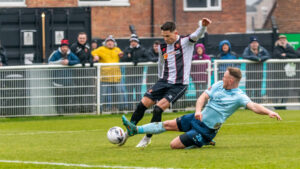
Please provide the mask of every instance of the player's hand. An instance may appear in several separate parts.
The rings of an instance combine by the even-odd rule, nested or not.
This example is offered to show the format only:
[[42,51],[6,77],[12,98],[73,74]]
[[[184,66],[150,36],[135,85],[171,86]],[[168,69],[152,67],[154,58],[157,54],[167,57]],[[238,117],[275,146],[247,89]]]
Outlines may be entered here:
[[203,18],[202,21],[202,26],[207,26],[213,22],[211,20],[207,18]]
[[278,120],[282,120],[282,119],[278,113],[274,112],[273,112],[269,114],[269,117],[272,118],[276,118]]
[[196,112],[195,115],[195,119],[202,121],[202,115],[201,110],[200,112]]

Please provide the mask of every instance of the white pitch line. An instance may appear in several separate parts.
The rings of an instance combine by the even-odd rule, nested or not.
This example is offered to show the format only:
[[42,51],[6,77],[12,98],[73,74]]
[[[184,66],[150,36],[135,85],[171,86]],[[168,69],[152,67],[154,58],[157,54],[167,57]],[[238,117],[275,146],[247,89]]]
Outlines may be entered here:
[[91,168],[109,168],[126,169],[175,169],[173,168],[166,168],[148,167],[140,167],[122,166],[118,166],[100,165],[93,165],[83,164],[65,163],[47,162],[28,161],[11,160],[0,160],[0,163],[10,163],[27,164],[44,165],[64,166],[70,167],[74,167]]
[[95,129],[93,130],[81,130],[65,131],[46,131],[30,132],[14,133],[0,133],[0,135],[4,136],[17,135],[32,135],[47,134],[58,134],[73,133],[88,132],[101,131],[105,129]]
[[277,124],[284,123],[293,123],[300,122],[300,121],[287,121],[281,120],[283,121],[277,121],[273,122],[275,121],[271,122],[272,121],[268,122],[252,122],[238,123],[231,123],[227,124],[225,123],[224,125],[234,126],[235,125],[245,125],[260,124],[275,124],[279,123]]

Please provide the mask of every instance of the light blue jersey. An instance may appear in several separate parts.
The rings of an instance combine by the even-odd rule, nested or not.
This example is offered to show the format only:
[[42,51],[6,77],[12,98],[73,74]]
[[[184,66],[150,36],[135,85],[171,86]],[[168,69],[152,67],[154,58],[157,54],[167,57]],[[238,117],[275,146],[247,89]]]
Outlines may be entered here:
[[202,120],[209,128],[216,129],[220,128],[227,118],[231,116],[238,108],[242,107],[246,107],[247,104],[251,101],[249,97],[240,89],[238,88],[227,90],[223,88],[223,81],[218,81],[220,82],[215,83],[211,88],[206,90],[205,92],[209,95],[210,99],[205,108],[202,112]]

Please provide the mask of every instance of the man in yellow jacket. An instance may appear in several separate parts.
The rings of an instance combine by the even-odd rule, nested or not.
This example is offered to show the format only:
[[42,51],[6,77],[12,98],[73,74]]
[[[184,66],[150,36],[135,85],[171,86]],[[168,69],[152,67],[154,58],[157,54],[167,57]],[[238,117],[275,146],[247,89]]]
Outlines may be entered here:
[[[120,83],[121,81],[121,71],[119,66],[102,66],[101,69],[101,105],[103,111],[112,110],[117,108],[111,105],[111,104],[114,99],[114,103],[122,101],[118,98],[120,97],[115,93],[121,93]],[[116,47],[116,42],[112,35],[109,35],[104,41],[102,46],[92,51],[93,59],[94,61],[98,61],[100,63],[118,63],[120,59],[123,55],[123,53],[120,48]],[[111,94],[116,94],[116,95],[112,96]],[[116,103],[119,105],[121,104]]]

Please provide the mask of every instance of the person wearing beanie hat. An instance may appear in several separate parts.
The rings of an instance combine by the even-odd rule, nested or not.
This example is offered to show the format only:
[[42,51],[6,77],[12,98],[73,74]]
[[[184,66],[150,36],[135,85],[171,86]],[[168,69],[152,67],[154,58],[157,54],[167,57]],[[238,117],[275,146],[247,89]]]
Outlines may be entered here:
[[143,77],[141,76],[135,76],[133,75],[139,74],[143,72],[144,68],[143,66],[138,66],[137,67],[138,63],[150,61],[150,57],[147,51],[144,47],[139,44],[139,40],[137,35],[136,34],[132,34],[129,40],[129,47],[125,48],[123,57],[120,62],[132,62],[134,67],[129,67],[125,69],[125,75],[129,75],[125,78],[125,84],[137,84],[133,86],[126,86],[126,91],[129,93],[127,98],[130,103],[128,106],[129,110],[132,110],[134,106],[133,102],[138,102],[142,97],[141,93],[142,91],[142,85]]
[[264,47],[260,45],[257,37],[255,36],[251,36],[249,45],[245,48],[242,57],[244,59],[245,59],[257,62],[255,63],[250,63],[246,65],[246,92],[249,97],[259,98],[254,100],[259,103],[263,102],[262,101],[261,96],[261,88],[263,80],[263,63],[271,57],[269,53]]
[[[54,79],[53,82],[54,90],[57,96],[62,96],[69,95],[75,93],[75,89],[73,88],[69,90],[67,90],[63,88],[60,87],[63,86],[73,86],[74,82],[72,78],[73,76],[74,71],[71,69],[67,69],[63,68],[61,69],[53,70],[52,74]],[[79,58],[73,53],[71,51],[69,48],[69,41],[66,39],[62,39],[61,42],[60,47],[49,56],[48,63],[51,64],[56,64],[68,66],[79,64],[80,62]],[[67,105],[70,103],[74,102],[73,97],[69,98],[63,97],[57,97],[56,99],[55,97],[56,105]],[[58,106],[56,107],[57,113],[64,113],[75,112],[67,106]]]
[[91,51],[92,51],[98,48],[98,41],[95,39],[91,41]]
[[[121,89],[120,85],[121,79],[121,71],[120,66],[101,66],[101,84],[104,84],[101,88],[101,103],[104,105],[100,108],[104,111],[109,111],[118,109],[122,109],[122,105],[117,105],[116,108],[115,106],[110,104],[113,100],[118,102],[122,102],[123,101],[120,96],[116,95],[112,96],[111,93],[121,93]],[[94,61],[101,63],[118,63],[123,56],[123,52],[120,48],[116,46],[116,40],[112,37],[114,36],[110,35],[104,40],[103,45],[92,51],[92,56],[93,54]]]
[[[183,96],[188,87],[193,54],[195,44],[199,39],[204,37],[206,31],[206,27],[212,22],[208,19],[203,17],[198,23],[198,28],[191,34],[187,36],[180,36],[176,29],[176,24],[173,22],[165,22],[161,27],[161,34],[164,40],[164,43],[160,44],[159,50],[158,73],[159,80],[149,89],[147,91],[137,106],[129,121],[136,125],[143,117],[146,110],[152,106],[153,106],[153,114],[151,122],[160,122],[162,118],[162,113],[173,104],[181,97]],[[172,142],[174,147],[183,146],[183,144],[188,147],[187,144],[195,143],[196,140],[191,138],[182,140],[177,136]],[[152,134],[146,134],[136,147],[145,147],[151,143]],[[196,113],[197,115],[201,114],[202,106],[196,106]],[[126,129],[129,136],[133,135],[129,128]],[[199,137],[201,137],[201,133],[197,133]],[[177,127],[176,123],[173,124]],[[209,142],[212,140],[206,140]]]
[[70,65],[68,66],[74,65],[80,63],[80,61],[77,56],[73,53],[71,51],[69,48],[69,41],[66,39],[62,39],[61,42],[60,47],[50,55],[48,60],[49,64],[55,64]]

